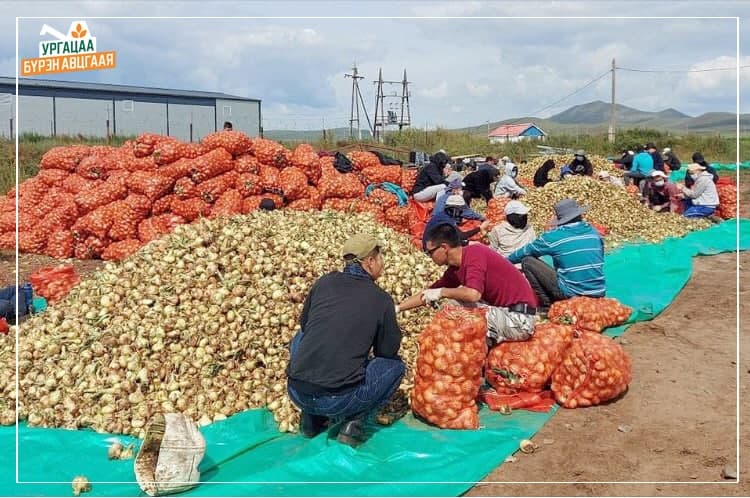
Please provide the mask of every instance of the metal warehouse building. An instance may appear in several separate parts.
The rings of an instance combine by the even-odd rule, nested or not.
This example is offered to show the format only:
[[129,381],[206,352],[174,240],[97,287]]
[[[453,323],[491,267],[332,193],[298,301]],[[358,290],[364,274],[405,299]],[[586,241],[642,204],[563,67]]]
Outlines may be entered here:
[[102,137],[110,135],[129,136],[147,132],[169,135],[187,142],[199,140],[207,134],[222,129],[224,121],[231,121],[234,129],[255,137],[261,134],[261,100],[211,92],[178,90],[119,85],[58,81],[29,78],[19,78],[18,109],[15,109],[15,78],[0,77],[0,136],[14,137],[16,119],[18,119],[18,134],[31,133],[48,136],[75,135]]

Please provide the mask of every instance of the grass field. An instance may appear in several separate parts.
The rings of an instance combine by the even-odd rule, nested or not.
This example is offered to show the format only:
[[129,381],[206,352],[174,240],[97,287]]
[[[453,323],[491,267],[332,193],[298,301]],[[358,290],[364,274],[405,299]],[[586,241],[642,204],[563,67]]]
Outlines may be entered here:
[[[605,135],[567,136],[550,136],[543,145],[563,148],[584,149],[587,153],[605,156],[616,156],[624,148],[631,148],[638,143],[654,142],[659,148],[670,146],[684,163],[688,163],[693,152],[701,151],[709,162],[734,162],[736,157],[736,142],[734,137],[698,135],[676,136],[655,130],[634,130],[620,130],[616,144],[610,144]],[[441,129],[428,131],[411,129],[398,133],[387,134],[385,141],[386,145],[408,149],[432,152],[442,148],[452,155],[477,154],[499,157],[507,155],[518,161],[536,155],[538,142],[525,142],[514,144],[489,144],[483,135],[474,135]],[[50,138],[33,135],[23,135],[19,141],[19,181],[35,176],[41,158],[46,151],[55,146],[82,143],[93,145],[107,144],[106,139],[69,137]],[[15,185],[15,142],[7,139],[0,139],[0,193],[5,193]],[[740,161],[750,160],[750,137],[743,137],[740,141]],[[318,149],[331,150],[348,144],[348,142],[321,141],[312,144]],[[115,137],[110,144],[119,145],[132,137]],[[286,143],[290,147],[294,147],[294,143]]]

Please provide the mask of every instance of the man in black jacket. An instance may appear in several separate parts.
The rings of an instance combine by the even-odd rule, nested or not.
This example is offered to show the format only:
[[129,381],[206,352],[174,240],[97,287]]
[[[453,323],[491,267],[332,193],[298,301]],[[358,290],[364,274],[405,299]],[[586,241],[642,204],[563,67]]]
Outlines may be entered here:
[[463,180],[464,185],[463,192],[463,196],[467,206],[470,206],[472,199],[482,198],[488,202],[493,196],[491,189],[491,184],[497,180],[499,172],[496,168],[492,167],[484,169],[480,169],[465,176]]
[[305,300],[300,320],[301,329],[290,344],[291,355],[287,369],[289,398],[301,409],[301,431],[309,438],[322,432],[327,424],[343,421],[337,437],[340,442],[355,446],[366,440],[364,424],[365,417],[388,401],[399,385],[406,368],[398,355],[402,335],[396,320],[396,309],[392,298],[374,282],[383,273],[382,242],[367,234],[358,234],[347,240],[342,249],[345,266],[343,271],[329,273],[316,281]]
[[664,161],[661,155],[658,151],[654,143],[649,142],[646,146],[647,151],[651,156],[653,160],[653,165],[654,169],[660,171],[664,172]]
[[430,158],[429,163],[424,166],[417,177],[412,192],[415,200],[421,202],[426,202],[434,200],[439,192],[443,191],[447,187],[445,167],[449,162],[448,156],[442,152],[438,152]]

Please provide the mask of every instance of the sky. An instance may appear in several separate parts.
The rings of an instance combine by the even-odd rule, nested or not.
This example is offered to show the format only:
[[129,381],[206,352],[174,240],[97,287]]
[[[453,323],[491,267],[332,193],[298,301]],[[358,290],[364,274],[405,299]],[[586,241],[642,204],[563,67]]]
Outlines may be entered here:
[[[740,71],[740,112],[750,112],[750,43],[750,3],[713,1],[653,2],[560,1],[556,2],[388,2],[284,2],[122,2],[91,1],[83,2],[4,2],[5,15],[0,18],[0,76],[16,76],[16,23],[19,58],[37,57],[41,26],[45,23],[65,33],[72,20],[86,20],[100,50],[117,51],[117,69],[52,75],[44,78],[220,92],[261,99],[264,129],[316,129],[349,126],[352,80],[345,76],[356,62],[366,111],[372,120],[376,98],[374,82],[381,68],[385,80],[400,81],[406,69],[409,82],[412,126],[454,128],[531,115],[546,118],[567,108],[595,100],[611,101],[611,60],[619,67],[657,72],[615,71],[617,103],[650,112],[673,108],[692,116],[715,111],[735,112],[737,105],[737,71],[695,71],[737,66],[739,16],[740,64],[749,67]],[[400,113],[400,97],[386,97],[386,108]],[[95,17],[182,17],[178,19],[99,19]],[[401,95],[401,85],[385,85],[385,95]],[[564,98],[603,74],[602,78],[570,97]],[[368,126],[361,109],[362,128]]]

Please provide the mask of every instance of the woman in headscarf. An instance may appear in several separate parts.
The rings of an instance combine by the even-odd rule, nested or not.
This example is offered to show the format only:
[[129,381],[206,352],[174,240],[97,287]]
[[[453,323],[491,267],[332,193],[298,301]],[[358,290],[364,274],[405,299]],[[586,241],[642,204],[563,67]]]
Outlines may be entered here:
[[544,187],[548,183],[553,181],[549,179],[549,172],[556,167],[553,159],[548,159],[537,169],[534,175],[533,182],[535,187]]
[[514,163],[508,162],[505,166],[505,174],[496,184],[494,193],[494,197],[508,197],[515,198],[526,194],[526,190],[520,186],[516,180],[518,173],[518,168]]

